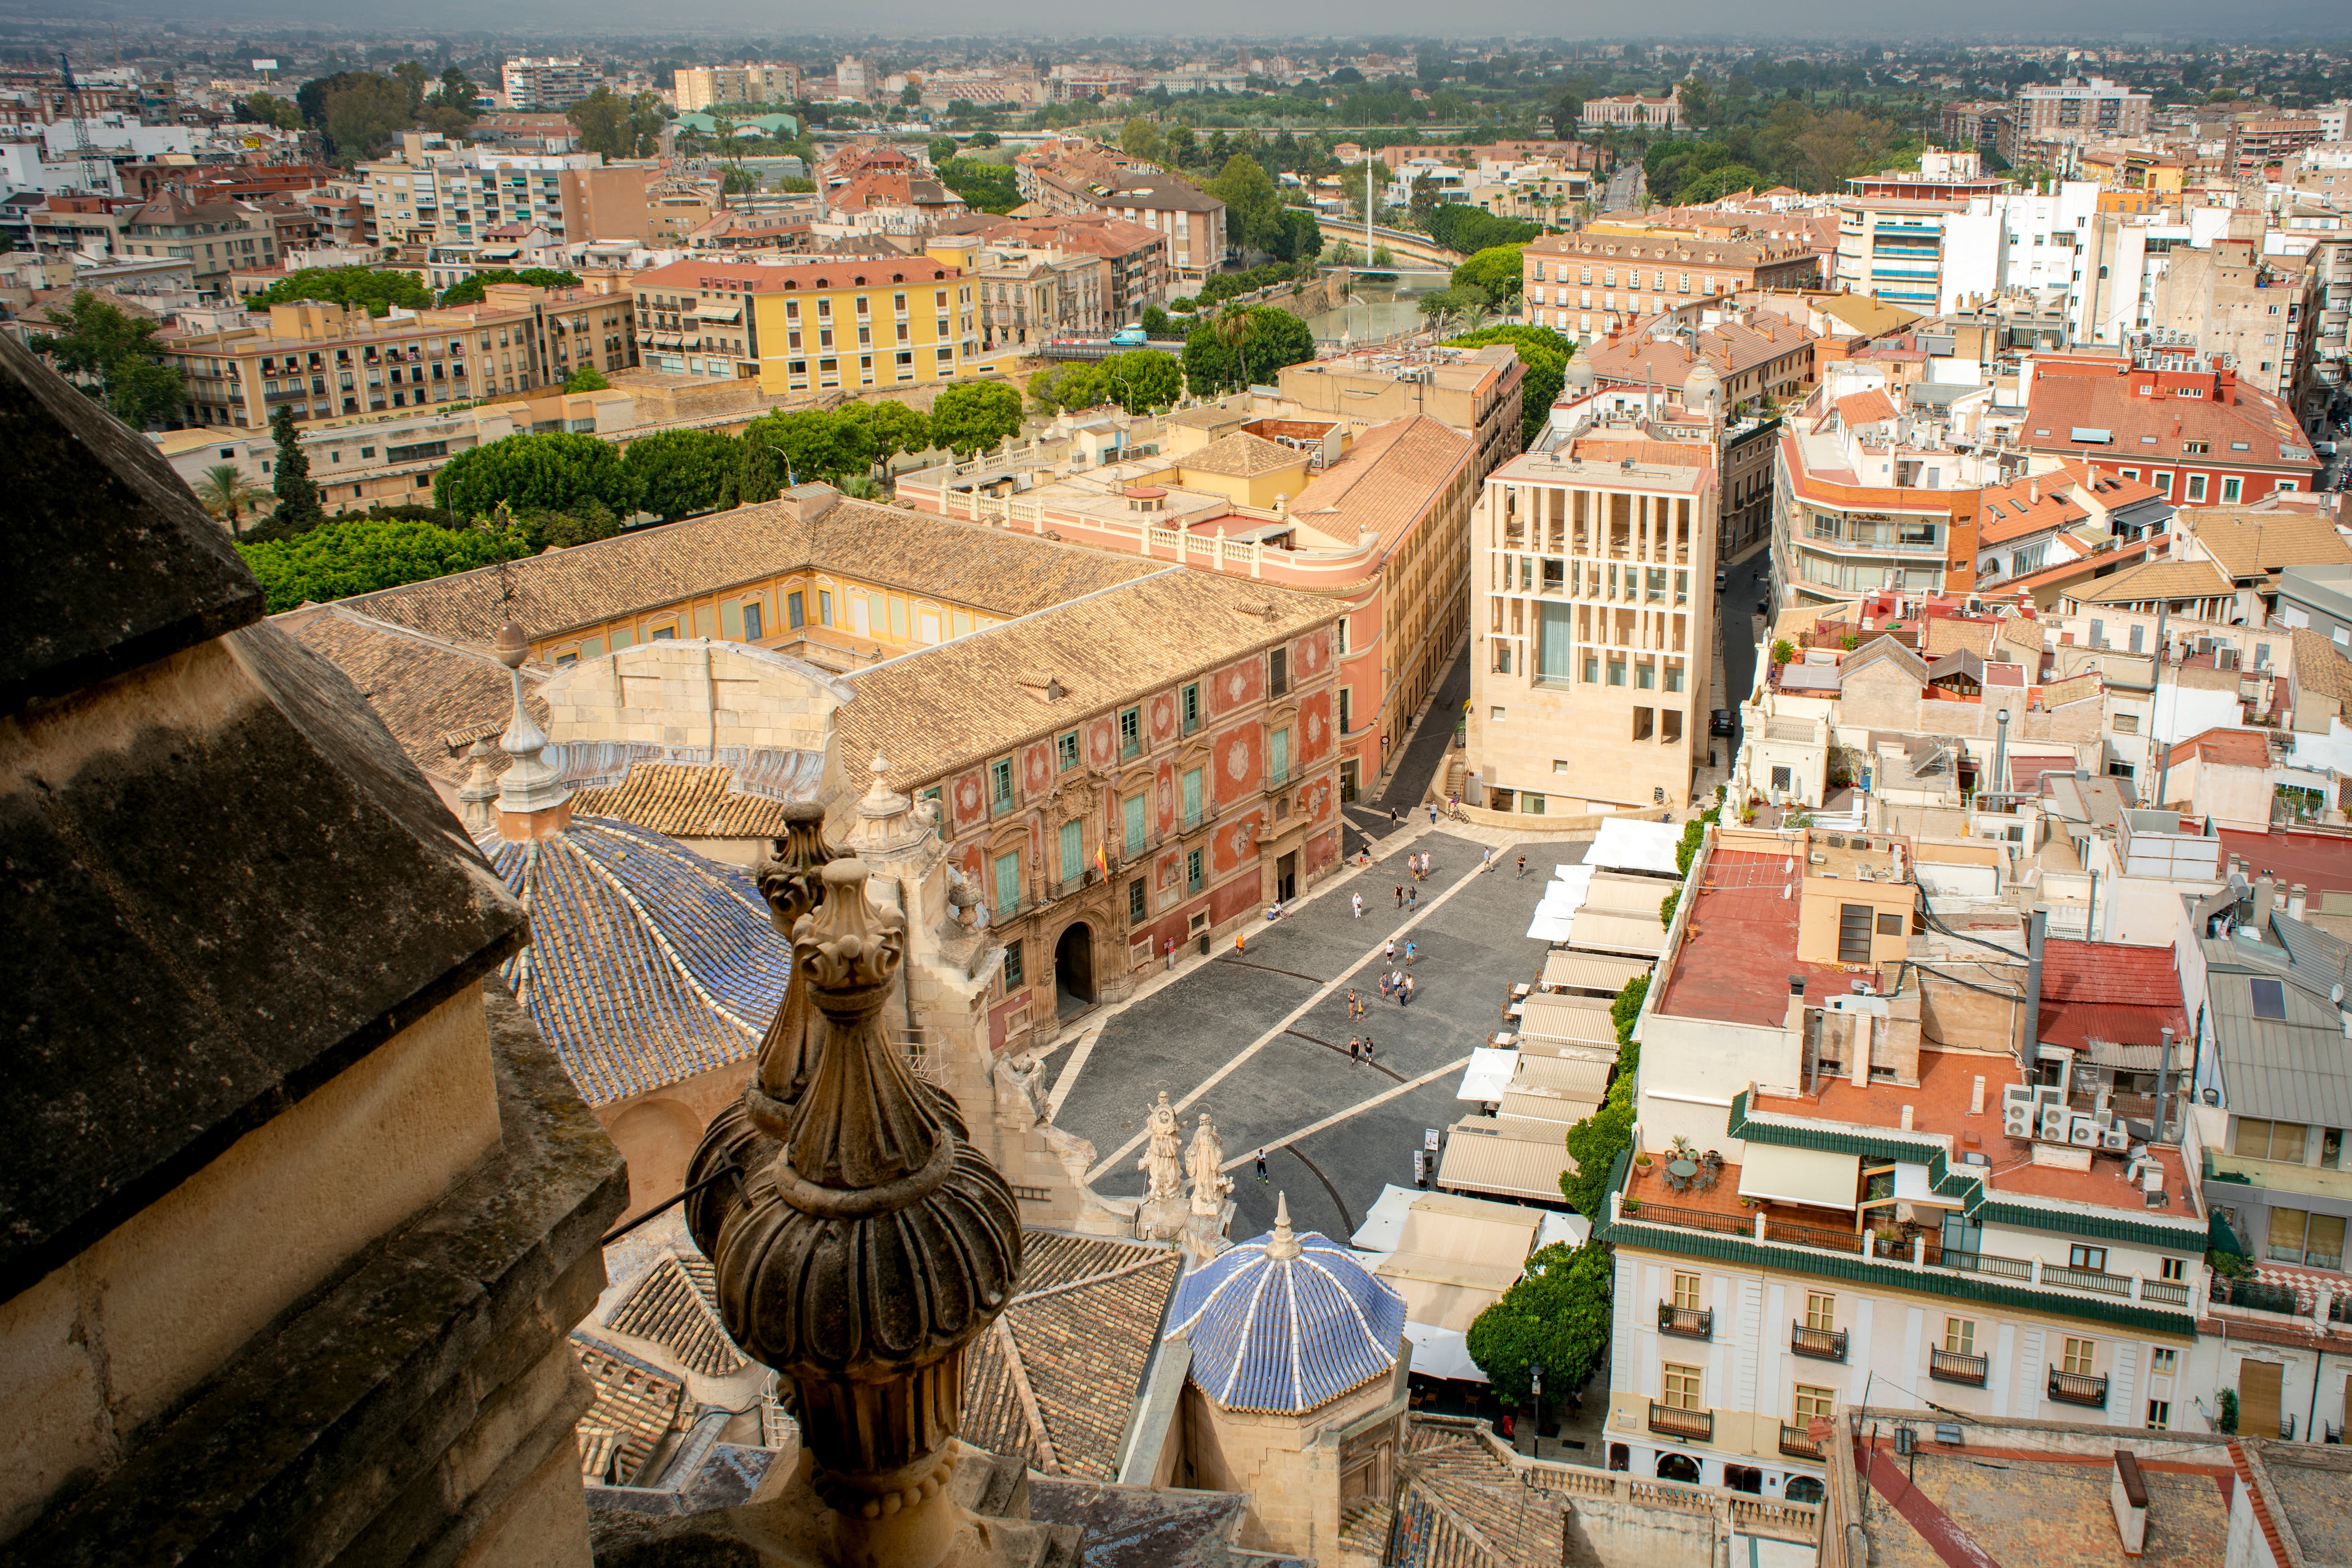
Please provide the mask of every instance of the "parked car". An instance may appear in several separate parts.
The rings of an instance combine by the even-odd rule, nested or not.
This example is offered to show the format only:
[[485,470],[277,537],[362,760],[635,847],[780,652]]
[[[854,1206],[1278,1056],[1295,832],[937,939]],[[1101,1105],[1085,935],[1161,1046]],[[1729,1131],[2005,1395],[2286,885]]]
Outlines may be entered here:
[[1711,710],[1709,724],[1709,736],[1728,737],[1732,735],[1734,728],[1730,710]]
[[1727,572],[1719,568],[1715,574],[1715,591],[1718,594],[1725,592],[1727,586]]

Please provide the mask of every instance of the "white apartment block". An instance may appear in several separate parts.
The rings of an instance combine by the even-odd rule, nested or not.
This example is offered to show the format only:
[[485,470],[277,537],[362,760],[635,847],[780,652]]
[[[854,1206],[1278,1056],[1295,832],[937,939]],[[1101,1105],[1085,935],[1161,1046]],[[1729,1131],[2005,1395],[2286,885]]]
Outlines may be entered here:
[[786,103],[799,100],[802,75],[799,66],[784,63],[744,63],[739,65],[680,68],[675,73],[676,105],[681,112],[705,111],[719,105],[740,103]]
[[602,79],[596,68],[578,58],[525,57],[508,59],[502,69],[503,92],[509,106],[520,110],[560,110],[590,96]]

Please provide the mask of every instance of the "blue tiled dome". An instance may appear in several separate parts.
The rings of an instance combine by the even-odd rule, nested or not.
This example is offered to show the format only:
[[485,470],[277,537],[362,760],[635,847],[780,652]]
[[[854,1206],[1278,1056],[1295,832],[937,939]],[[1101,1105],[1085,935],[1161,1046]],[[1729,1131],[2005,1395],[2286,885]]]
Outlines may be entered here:
[[754,1055],[790,977],[790,949],[772,925],[765,902],[744,870],[706,859],[660,834],[606,818],[578,816],[562,834],[526,844],[485,837],[480,847],[530,915],[532,942],[501,970],[590,1105],[605,1105]]
[[1191,1378],[1213,1402],[1231,1411],[1305,1413],[1392,1371],[1404,1326],[1405,1304],[1394,1290],[1373,1276],[1347,1250],[1313,1231],[1293,1237],[1279,1220],[1276,1230],[1235,1247],[1182,1279],[1170,1336],[1188,1335],[1192,1346]]

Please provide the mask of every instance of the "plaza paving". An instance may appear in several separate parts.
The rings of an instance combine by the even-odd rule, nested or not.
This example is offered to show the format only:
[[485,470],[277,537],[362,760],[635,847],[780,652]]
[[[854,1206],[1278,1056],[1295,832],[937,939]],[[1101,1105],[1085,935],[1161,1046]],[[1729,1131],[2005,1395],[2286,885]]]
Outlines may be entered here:
[[[1251,928],[1245,957],[1235,959],[1230,946],[1139,996],[1050,1061],[1061,1127],[1094,1142],[1098,1162],[1093,1184],[1107,1195],[1141,1193],[1140,1141],[1146,1109],[1163,1088],[1183,1112],[1187,1136],[1200,1110],[1210,1112],[1225,1144],[1238,1207],[1229,1234],[1240,1239],[1271,1228],[1276,1190],[1287,1192],[1294,1226],[1345,1239],[1386,1184],[1411,1184],[1413,1155],[1428,1128],[1443,1129],[1472,1108],[1454,1098],[1470,1053],[1497,1027],[1509,986],[1538,972],[1547,944],[1523,936],[1554,865],[1581,858],[1583,841],[1557,839],[1498,847],[1493,873],[1477,871],[1485,842],[1425,827],[1376,843],[1374,865],[1341,874],[1280,921]],[[1417,943],[1415,1002],[1402,1009],[1378,994],[1383,939]],[[1412,885],[1402,855],[1427,850],[1435,859],[1413,913],[1396,910],[1393,888]],[[1367,1033],[1378,1043],[1377,1066],[1351,1064],[1345,1047],[1350,1033]],[[1351,1027],[1345,1003],[1352,984],[1370,1016]],[[1251,1156],[1265,1146],[1271,1182],[1257,1182]],[[1354,918],[1349,894],[1362,891],[1367,908]],[[1520,851],[1528,857],[1524,879],[1512,868]]]

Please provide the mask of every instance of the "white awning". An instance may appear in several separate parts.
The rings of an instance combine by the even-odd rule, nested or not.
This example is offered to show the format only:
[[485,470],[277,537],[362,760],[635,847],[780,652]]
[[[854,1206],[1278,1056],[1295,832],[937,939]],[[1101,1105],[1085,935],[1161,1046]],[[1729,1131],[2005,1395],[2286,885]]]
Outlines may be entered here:
[[1413,1201],[1425,1194],[1421,1189],[1388,1184],[1367,1214],[1364,1222],[1349,1238],[1349,1246],[1361,1251],[1382,1254],[1393,1252],[1402,1233]]
[[1571,1099],[1599,1101],[1605,1092],[1612,1068],[1609,1061],[1589,1058],[1556,1058],[1530,1055],[1519,1058],[1511,1089],[1555,1093]]
[[1463,1332],[1407,1321],[1404,1326],[1404,1337],[1413,1345],[1410,1369],[1415,1375],[1486,1384],[1489,1380],[1476,1366],[1466,1352],[1466,1335]]
[[1483,1103],[1499,1100],[1514,1076],[1518,1058],[1517,1051],[1487,1047],[1474,1047],[1471,1061],[1456,1096],[1460,1100]]
[[1554,913],[1539,909],[1535,914],[1526,933],[1528,939],[1557,942],[1568,941],[1571,933],[1574,916],[1565,911]]
[[1591,1222],[1580,1214],[1547,1212],[1541,1223],[1537,1242],[1538,1248],[1556,1244],[1564,1244],[1572,1248],[1581,1247],[1590,1237]]
[[1946,1197],[1936,1193],[1930,1182],[1928,1168],[1926,1164],[1903,1163],[1895,1165],[1895,1197],[1903,1202],[1952,1208],[1961,1207],[1961,1200],[1955,1197]]
[[1458,1122],[1446,1142],[1436,1182],[1442,1189],[1535,1200],[1556,1205],[1564,1202],[1559,1184],[1559,1175],[1576,1169],[1556,1123],[1510,1128],[1512,1131],[1542,1130],[1542,1135],[1531,1138],[1499,1136],[1500,1123],[1489,1122],[1497,1131],[1473,1131],[1467,1120]]
[[1655,960],[1662,952],[1667,936],[1654,910],[1641,912],[1587,908],[1579,911],[1571,924],[1570,935],[1577,947],[1631,954]]
[[1617,1047],[1616,1031],[1609,1006],[1593,998],[1537,993],[1522,999],[1517,1032],[1525,1039],[1570,1042],[1605,1047],[1613,1054]]
[[1680,876],[1675,861],[1676,850],[1684,829],[1678,825],[1607,817],[1601,823],[1597,837],[1582,858],[1586,866]]
[[1852,1211],[1858,1205],[1859,1157],[1751,1142],[1747,1146],[1738,1185],[1739,1195]]
[[740,305],[728,305],[706,303],[698,307],[696,314],[703,321],[736,322],[740,321],[741,311]]
[[1548,955],[1540,981],[1543,986],[1617,993],[1633,977],[1649,973],[1652,965],[1638,959],[1571,952],[1556,952]]

